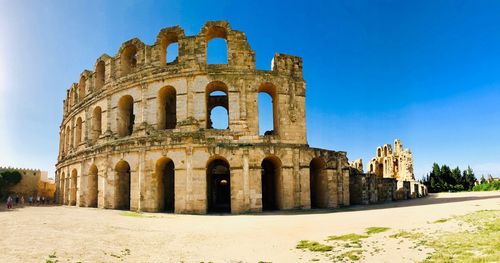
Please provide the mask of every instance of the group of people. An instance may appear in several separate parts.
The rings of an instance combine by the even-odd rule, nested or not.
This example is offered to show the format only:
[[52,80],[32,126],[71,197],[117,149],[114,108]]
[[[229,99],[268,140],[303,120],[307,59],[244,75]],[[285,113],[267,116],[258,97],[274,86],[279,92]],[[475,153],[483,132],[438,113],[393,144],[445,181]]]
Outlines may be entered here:
[[[14,197],[13,198],[10,194],[7,198],[7,209],[13,209],[15,205],[16,206],[21,205],[19,206],[24,206],[26,201],[23,195],[19,196],[19,194],[18,194]],[[27,197],[28,205],[34,205],[38,206],[41,205],[50,204],[50,199],[43,196],[38,195],[36,196],[31,196]]]

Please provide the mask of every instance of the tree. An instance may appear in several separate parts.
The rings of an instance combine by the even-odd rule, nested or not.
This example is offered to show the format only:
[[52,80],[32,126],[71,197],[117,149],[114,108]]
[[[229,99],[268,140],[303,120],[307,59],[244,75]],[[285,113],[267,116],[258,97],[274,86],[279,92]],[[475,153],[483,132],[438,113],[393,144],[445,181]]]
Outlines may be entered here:
[[8,170],[0,173],[0,194],[3,194],[6,189],[14,185],[15,185],[21,181],[22,177],[21,173],[18,171],[14,170],[10,171]]

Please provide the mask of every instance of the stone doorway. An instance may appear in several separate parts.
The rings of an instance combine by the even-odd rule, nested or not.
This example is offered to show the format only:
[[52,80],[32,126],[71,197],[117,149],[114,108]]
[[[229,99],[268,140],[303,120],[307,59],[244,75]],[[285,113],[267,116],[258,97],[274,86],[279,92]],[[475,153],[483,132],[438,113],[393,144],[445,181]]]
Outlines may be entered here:
[[116,174],[116,209],[126,210],[130,210],[130,200],[131,194],[130,196],[131,180],[131,173],[129,164],[124,160],[118,162],[115,168]]
[[226,161],[218,159],[211,162],[208,167],[207,172],[208,213],[231,213],[231,197],[230,176],[230,172],[229,165]]
[[157,161],[156,168],[156,174],[157,178],[158,186],[157,206],[159,211],[170,212],[175,212],[175,167],[173,162],[170,158],[163,157]]
[[276,158],[272,157],[268,157],[262,161],[261,168],[262,199],[262,210],[269,211],[278,210],[282,208],[281,189],[281,162]]

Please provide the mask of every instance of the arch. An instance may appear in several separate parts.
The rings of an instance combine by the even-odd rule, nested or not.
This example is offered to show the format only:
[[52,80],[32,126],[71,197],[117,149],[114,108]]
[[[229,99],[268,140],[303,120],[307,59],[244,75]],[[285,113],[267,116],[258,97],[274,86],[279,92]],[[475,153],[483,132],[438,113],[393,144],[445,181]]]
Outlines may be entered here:
[[274,210],[278,210],[283,208],[282,189],[281,161],[275,156],[269,156],[264,159],[261,164],[261,175],[262,197],[262,209],[267,211]]
[[388,156],[388,148],[386,144],[384,147],[384,156]]
[[[170,33],[167,33],[161,38],[160,43],[160,61],[161,65],[165,65],[170,63],[174,63],[177,61],[178,53],[178,37],[177,33],[173,32],[168,32]],[[170,53],[176,53],[177,56],[170,56],[169,52]]]
[[377,156],[380,157],[381,157],[381,148],[379,148],[381,147],[377,148]]
[[155,176],[157,194],[156,199],[156,203],[158,211],[173,212],[175,211],[175,167],[174,162],[170,159],[165,157],[161,157],[156,163]]
[[87,180],[87,206],[90,207],[97,207],[98,199],[98,171],[97,167],[94,163],[90,168],[88,173]]
[[65,172],[62,172],[62,174],[59,178],[59,184],[60,194],[60,198],[59,203],[61,204],[65,204]]
[[229,115],[228,92],[228,88],[226,84],[220,81],[213,81],[207,85],[206,90],[206,129],[213,129],[212,110],[216,107],[220,106],[226,109],[227,113],[227,117],[228,129],[230,125],[229,119]]
[[[259,86],[258,91],[258,103],[259,129],[259,135],[273,135],[278,134],[279,126],[279,116],[278,118],[279,113],[278,104],[279,106],[278,99],[277,90],[276,86],[271,83],[264,83]],[[272,115],[272,130],[266,131],[263,129],[261,129],[261,116],[269,115],[260,111],[260,107],[266,105],[261,105],[261,94],[268,94],[271,99]]]
[[94,108],[92,115],[92,132],[91,139],[92,143],[98,142],[97,141],[102,132],[102,112],[101,107],[98,106]]
[[134,103],[133,97],[129,95],[126,95],[121,97],[118,103],[118,118],[117,116],[118,136],[123,137],[127,136],[132,135],[135,116],[133,113]]
[[227,41],[227,32],[226,28],[219,26],[211,26],[207,31],[205,36],[206,44],[206,52],[207,64],[228,64],[229,52]]
[[86,78],[82,76],[81,77],[78,86],[78,100],[81,101],[83,100],[86,94]]
[[310,163],[310,192],[311,208],[328,208],[328,179],[326,171],[326,164],[323,159],[319,158],[313,158]]
[[131,72],[137,65],[137,49],[135,45],[131,44],[129,44],[122,50],[120,59],[122,75],[123,76]]
[[71,206],[76,206],[77,188],[77,180],[78,174],[76,169],[73,169],[71,173],[70,184],[70,196],[69,201]]
[[167,86],[160,89],[158,93],[158,102],[157,100],[158,108],[157,112],[158,120],[158,129],[175,129],[177,121],[176,116],[176,91],[174,87],[170,86]]
[[227,213],[231,212],[231,194],[230,167],[228,162],[225,159],[217,157],[219,158],[214,158],[208,161],[207,166],[207,209],[209,213],[214,212],[220,212]]
[[101,60],[97,63],[96,68],[95,82],[95,86],[97,90],[101,89],[104,85],[105,81],[105,62]]
[[66,152],[69,152],[70,147],[70,143],[71,131],[69,125],[66,128],[66,133],[65,140],[66,140],[65,144],[65,148]]
[[76,122],[75,141],[75,147],[78,147],[82,142],[82,118],[80,117],[78,117]]
[[129,210],[131,201],[131,174],[130,165],[125,160],[120,160],[115,166],[115,208],[123,210]]

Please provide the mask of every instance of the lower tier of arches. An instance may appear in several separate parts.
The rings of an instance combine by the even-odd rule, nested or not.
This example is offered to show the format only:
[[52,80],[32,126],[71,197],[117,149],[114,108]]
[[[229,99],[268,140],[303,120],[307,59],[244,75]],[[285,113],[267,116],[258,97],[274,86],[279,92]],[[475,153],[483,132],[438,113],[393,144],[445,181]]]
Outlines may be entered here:
[[141,150],[90,155],[67,160],[57,165],[56,180],[57,189],[56,196],[60,204],[88,207],[94,207],[138,211],[188,213],[200,214],[211,213],[238,213],[293,209],[332,208],[349,205],[349,170],[345,153],[310,148],[303,146],[223,146],[219,145],[215,147],[195,146],[179,148]]

